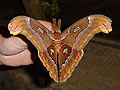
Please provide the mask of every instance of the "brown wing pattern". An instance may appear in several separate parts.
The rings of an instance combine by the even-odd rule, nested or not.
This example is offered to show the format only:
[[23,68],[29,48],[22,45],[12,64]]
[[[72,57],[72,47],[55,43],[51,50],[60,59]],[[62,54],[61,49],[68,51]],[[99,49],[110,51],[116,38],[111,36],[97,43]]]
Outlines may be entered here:
[[29,17],[23,16],[19,16],[14,18],[13,18],[10,23],[9,22],[8,28],[11,34],[16,35],[18,34],[22,34],[26,36],[33,44],[37,49],[41,52],[45,51],[52,41],[48,35],[46,34],[51,33],[50,31],[37,21]]
[[89,23],[89,19],[88,21],[87,17],[84,18],[78,21],[73,24],[62,33],[61,36],[64,40],[63,39],[64,42],[72,47],[76,40],[76,39],[81,32],[86,28],[87,28],[87,27]]
[[74,70],[74,69],[78,64],[84,53],[83,54],[83,50],[77,51],[71,49],[73,48],[68,45],[64,44],[60,49],[59,54],[59,77],[60,75],[59,80],[60,84],[61,82],[65,82],[71,75]]
[[80,33],[76,39],[76,43],[74,45],[74,49],[78,51],[82,49],[86,46],[89,41],[90,40],[91,40],[94,35],[100,32],[107,33],[107,34],[112,31],[111,22],[112,22],[108,17],[101,15],[90,15],[92,16],[88,16],[89,24],[87,27],[88,28],[86,28]]
[[22,34],[26,36],[32,43],[37,49],[38,51],[38,55],[43,64],[47,69],[49,72],[50,70],[50,75],[57,83],[58,79],[58,73],[56,63],[57,65],[56,51],[55,47],[52,44],[52,38],[51,40],[52,35],[51,35],[52,33],[44,26],[40,23],[33,19],[29,17],[23,16],[19,16],[14,18],[13,18],[10,23],[9,22],[8,28],[11,34],[15,35],[20,34]]
[[[60,63],[60,72],[59,70],[60,76],[60,82],[63,82],[67,80],[71,75],[75,68],[78,64],[83,55],[84,54],[83,49],[88,42],[95,34],[100,32],[109,33],[111,30],[112,32],[111,24],[111,20],[108,18],[102,15],[93,15],[86,17],[80,20],[71,26],[62,33],[63,42],[66,44],[62,46],[59,53],[60,55],[59,61]],[[66,51],[64,54],[65,49]]]

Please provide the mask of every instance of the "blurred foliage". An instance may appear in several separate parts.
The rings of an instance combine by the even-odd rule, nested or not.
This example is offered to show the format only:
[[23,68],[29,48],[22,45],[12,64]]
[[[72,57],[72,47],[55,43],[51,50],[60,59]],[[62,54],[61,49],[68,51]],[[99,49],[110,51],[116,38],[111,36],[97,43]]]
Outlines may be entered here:
[[[42,1],[42,5],[46,16],[48,19],[54,17],[58,18],[56,17],[58,17],[60,12],[58,2],[60,0],[40,0]],[[10,7],[0,7],[0,22],[3,21],[11,19],[11,17],[19,15],[25,14],[25,12],[22,7],[19,6],[16,10],[16,8],[13,8],[13,6],[8,6]],[[18,2],[17,6],[20,4],[21,5],[19,1],[20,0],[18,0],[19,4]]]
[[58,0],[40,0],[42,1],[42,5],[46,16],[48,18],[54,17],[58,17],[60,12],[59,5],[58,4]]

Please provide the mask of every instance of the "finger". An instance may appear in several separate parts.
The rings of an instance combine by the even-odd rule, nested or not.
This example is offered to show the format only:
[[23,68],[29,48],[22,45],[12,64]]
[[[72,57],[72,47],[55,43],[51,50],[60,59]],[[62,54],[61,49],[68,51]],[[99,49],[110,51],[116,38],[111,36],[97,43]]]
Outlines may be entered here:
[[46,21],[40,20],[37,21],[39,22],[47,28],[49,29],[47,30],[51,30],[49,31],[54,32],[52,28],[52,23]]
[[13,36],[9,38],[4,38],[1,40],[0,41],[0,53],[4,55],[14,55],[19,53],[23,51],[27,48],[27,45],[21,38]]
[[10,56],[0,55],[0,61],[1,65],[13,66],[17,66],[26,65],[33,64],[33,62],[31,58],[31,52],[27,49],[25,50],[23,51],[25,52],[22,52],[16,55]]

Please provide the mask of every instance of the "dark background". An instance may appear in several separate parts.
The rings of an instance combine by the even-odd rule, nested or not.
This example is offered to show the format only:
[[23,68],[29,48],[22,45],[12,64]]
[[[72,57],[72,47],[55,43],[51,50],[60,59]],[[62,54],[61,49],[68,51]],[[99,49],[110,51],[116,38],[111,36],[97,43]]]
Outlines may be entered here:
[[[119,45],[117,48],[111,46],[109,47],[105,45],[101,46],[99,44],[91,43],[85,49],[86,54],[83,58],[82,63],[78,66],[80,66],[80,68],[76,68],[75,73],[73,73],[72,77],[65,83],[59,84],[55,83],[49,76],[49,74],[37,57],[36,56],[36,61],[34,65],[31,65],[22,67],[14,67],[0,66],[0,90],[120,90],[120,73],[119,75],[120,69],[120,61],[119,63],[120,57],[120,49]],[[76,21],[86,16],[93,14],[102,14],[107,16],[112,19],[112,23],[113,31],[109,34],[108,35],[101,33],[95,36],[98,37],[103,37],[106,39],[117,41],[116,43],[120,41],[120,24],[119,26],[120,20],[120,12],[119,14],[120,8],[120,0],[59,0],[60,13],[59,14],[58,18],[62,18],[62,31]],[[0,0],[0,32],[3,36],[8,37],[10,36],[7,26],[9,22],[13,17],[21,15],[28,15],[26,10],[21,0]],[[37,51],[35,51],[36,54],[37,56]],[[36,48],[32,47],[32,49]],[[95,55],[97,54],[100,56]]]
[[[111,0],[113,1],[105,0],[91,0],[93,1],[89,0],[70,0],[72,1],[66,0],[59,0],[59,4],[58,2],[60,9],[59,18],[62,19],[62,30],[63,30],[69,26],[76,21],[86,16],[93,14],[102,14],[107,16],[112,19],[113,23],[112,22],[113,31],[108,35],[106,35],[106,37],[110,37],[111,38],[112,36],[112,39],[118,40],[120,39],[119,35],[120,37],[120,29],[119,31],[120,26],[119,24],[120,20],[119,16],[120,16],[119,10],[120,8],[120,4],[119,6],[120,1],[118,0]],[[5,27],[3,28],[7,29],[7,26],[10,20],[14,17],[20,15],[27,15],[27,13],[23,4],[21,0],[0,0],[0,28],[1,28]],[[50,17],[51,19],[53,18],[51,17]],[[7,33],[7,30],[6,31]]]

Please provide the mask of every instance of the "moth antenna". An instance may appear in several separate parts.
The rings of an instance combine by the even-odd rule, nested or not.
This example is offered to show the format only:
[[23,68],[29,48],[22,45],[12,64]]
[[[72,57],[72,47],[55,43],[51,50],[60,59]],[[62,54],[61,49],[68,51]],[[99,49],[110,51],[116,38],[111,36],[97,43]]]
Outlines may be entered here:
[[57,28],[56,32],[57,32],[61,33],[61,29],[60,31],[61,25],[61,19],[58,19]]
[[61,19],[59,19],[58,22],[58,27],[61,28]]
[[56,29],[55,31],[56,25],[56,19],[54,17],[52,20],[53,22],[52,27],[55,33]]
[[56,23],[56,19],[54,18],[51,20],[53,21],[53,25],[52,26],[54,31],[60,33],[61,33],[61,29],[60,31],[61,25],[61,20],[59,18],[58,23]]
[[54,17],[52,20],[54,25],[56,25],[56,19]]

